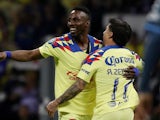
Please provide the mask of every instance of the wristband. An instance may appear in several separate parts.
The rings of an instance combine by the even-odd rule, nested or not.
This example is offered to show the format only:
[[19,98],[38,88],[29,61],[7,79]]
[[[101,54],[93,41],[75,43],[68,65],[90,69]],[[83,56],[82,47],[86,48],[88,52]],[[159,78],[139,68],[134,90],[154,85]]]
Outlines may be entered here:
[[7,60],[8,59],[11,58],[11,52],[9,51],[5,51],[6,55]]
[[137,68],[133,68],[133,70],[135,73],[135,74],[137,78],[139,74],[139,70]]

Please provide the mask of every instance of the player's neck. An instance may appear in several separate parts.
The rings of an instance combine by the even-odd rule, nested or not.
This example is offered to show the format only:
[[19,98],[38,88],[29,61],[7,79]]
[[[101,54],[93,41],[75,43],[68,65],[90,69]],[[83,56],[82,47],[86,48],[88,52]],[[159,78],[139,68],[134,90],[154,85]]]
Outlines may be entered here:
[[88,43],[89,43],[88,39],[84,41],[82,40],[83,41],[78,41],[78,43],[79,47],[83,50],[86,50],[88,47]]
[[77,44],[78,44],[82,51],[83,50],[87,50],[89,43],[88,36],[86,35],[84,36],[80,35],[82,36],[76,37],[74,39]]
[[106,43],[104,40],[104,44],[103,42],[104,46],[106,46],[117,45],[114,41],[110,39],[111,40],[107,40]]
[[75,36],[73,39],[76,43],[83,46],[83,45],[88,44],[89,40],[88,41],[88,36],[86,35],[81,35],[79,36]]

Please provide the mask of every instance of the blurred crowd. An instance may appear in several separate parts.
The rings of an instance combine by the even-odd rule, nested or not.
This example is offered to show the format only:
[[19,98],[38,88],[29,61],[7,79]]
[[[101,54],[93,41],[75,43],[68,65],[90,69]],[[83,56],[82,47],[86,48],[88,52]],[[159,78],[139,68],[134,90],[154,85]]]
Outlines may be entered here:
[[[60,35],[64,33],[68,32],[66,24],[66,17],[68,10],[77,5],[82,5],[87,6],[90,10],[92,14],[92,21],[90,30],[90,34],[102,40],[103,29],[102,22],[103,15],[109,13],[117,13],[140,14],[145,14],[149,11],[154,0],[0,0],[0,51],[6,50],[10,50],[23,49],[28,50],[33,49],[41,45],[46,41],[52,37]],[[3,120],[39,120],[38,107],[41,101],[41,97],[39,94],[39,61],[35,61],[31,62],[25,64],[9,60],[6,60],[0,63],[0,118]],[[136,31],[134,31],[130,42],[127,46],[131,49],[138,53],[143,58],[143,45],[144,41],[137,35]],[[160,100],[159,90],[159,83],[155,83],[156,87],[152,90],[156,93],[155,98],[155,105],[156,107]]]

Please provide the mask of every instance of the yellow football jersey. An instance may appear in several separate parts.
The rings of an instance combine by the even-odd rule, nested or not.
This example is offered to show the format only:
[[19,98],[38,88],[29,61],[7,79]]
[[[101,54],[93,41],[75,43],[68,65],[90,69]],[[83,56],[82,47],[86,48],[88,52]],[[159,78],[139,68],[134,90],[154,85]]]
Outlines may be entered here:
[[[55,77],[55,94],[56,98],[63,94],[66,90],[67,89],[75,82],[77,74],[79,71],[83,61],[86,57],[88,54],[80,49],[80,48],[76,42],[72,40],[72,37],[70,33],[66,34],[62,35],[64,36],[54,38],[45,43],[44,45],[39,48],[40,52],[44,57],[53,56],[55,59],[56,66]],[[59,106],[58,111],[62,112],[66,112],[78,114],[83,115],[88,115],[93,114],[93,108],[95,104],[95,88],[93,84],[94,83],[91,83],[78,95],[74,98],[64,103]],[[93,37],[89,35],[88,34],[89,43],[89,47],[87,51],[92,52],[102,47],[102,42]]]
[[92,54],[89,55],[84,62],[82,67],[80,71],[77,76],[82,79],[89,83],[93,81],[94,79],[96,86],[96,104],[95,111],[94,109],[95,114],[103,114],[109,112],[111,112],[126,108],[130,108],[134,107],[138,104],[139,100],[138,95],[133,85],[133,80],[126,80],[123,76],[124,69],[131,65],[142,70],[143,62],[141,58],[135,53],[125,48],[124,48],[117,46],[106,46],[96,51]]

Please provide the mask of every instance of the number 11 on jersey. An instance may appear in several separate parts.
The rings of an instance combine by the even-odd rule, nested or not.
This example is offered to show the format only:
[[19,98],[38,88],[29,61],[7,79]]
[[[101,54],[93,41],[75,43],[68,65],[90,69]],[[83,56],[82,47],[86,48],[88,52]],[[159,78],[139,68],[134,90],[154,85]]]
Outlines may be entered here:
[[[113,102],[116,98],[116,93],[118,89],[119,82],[119,78],[118,78],[114,80],[113,91],[112,96],[111,97]],[[135,80],[129,80],[129,82],[124,85],[123,90],[123,96],[122,96],[124,100],[127,98],[127,92],[129,85]]]

